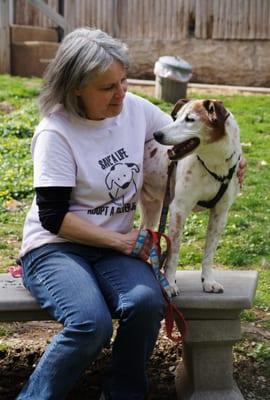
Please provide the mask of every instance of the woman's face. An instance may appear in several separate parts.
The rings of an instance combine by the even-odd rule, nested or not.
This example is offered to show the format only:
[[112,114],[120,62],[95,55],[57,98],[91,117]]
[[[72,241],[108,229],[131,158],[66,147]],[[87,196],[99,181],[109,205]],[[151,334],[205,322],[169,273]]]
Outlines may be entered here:
[[75,95],[79,97],[85,112],[88,119],[95,120],[100,120],[116,116],[122,111],[124,98],[127,90],[127,82],[126,71],[122,64],[116,61],[114,61],[106,71],[99,74],[93,79],[92,79],[85,85],[81,88],[75,90]]

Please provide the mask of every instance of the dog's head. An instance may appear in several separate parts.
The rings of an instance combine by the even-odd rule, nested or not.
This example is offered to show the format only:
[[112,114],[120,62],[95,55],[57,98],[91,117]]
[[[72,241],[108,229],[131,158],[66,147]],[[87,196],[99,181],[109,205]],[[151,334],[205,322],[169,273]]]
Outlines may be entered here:
[[226,109],[221,101],[213,100],[192,100],[182,99],[176,103],[172,112],[173,122],[154,134],[154,138],[161,144],[174,146],[168,152],[169,158],[172,160],[179,160],[192,153],[200,146],[216,142],[222,139],[226,134],[226,125],[227,121],[231,115],[229,111]]

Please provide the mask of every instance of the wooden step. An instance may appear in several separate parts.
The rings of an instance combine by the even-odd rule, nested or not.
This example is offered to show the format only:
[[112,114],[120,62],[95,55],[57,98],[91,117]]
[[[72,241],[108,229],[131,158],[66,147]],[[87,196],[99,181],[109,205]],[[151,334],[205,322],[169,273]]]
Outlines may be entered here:
[[11,74],[26,77],[36,76],[41,78],[48,63],[43,60],[50,60],[54,57],[57,50],[59,46],[59,44],[55,42],[45,41],[26,41],[22,42],[13,42],[11,45]]
[[11,43],[17,42],[34,41],[56,42],[60,41],[58,39],[58,33],[56,29],[54,28],[44,28],[35,26],[21,25],[14,25],[14,24],[10,26],[10,37]]

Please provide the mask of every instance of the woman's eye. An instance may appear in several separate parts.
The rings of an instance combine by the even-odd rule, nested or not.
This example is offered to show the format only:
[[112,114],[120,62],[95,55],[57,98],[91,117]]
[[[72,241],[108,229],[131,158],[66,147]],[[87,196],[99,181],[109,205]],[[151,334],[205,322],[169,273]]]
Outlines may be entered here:
[[195,122],[195,119],[190,117],[189,117],[188,113],[185,118],[185,121],[188,122]]
[[113,86],[105,87],[104,90],[108,91],[113,90],[114,86],[112,85]]

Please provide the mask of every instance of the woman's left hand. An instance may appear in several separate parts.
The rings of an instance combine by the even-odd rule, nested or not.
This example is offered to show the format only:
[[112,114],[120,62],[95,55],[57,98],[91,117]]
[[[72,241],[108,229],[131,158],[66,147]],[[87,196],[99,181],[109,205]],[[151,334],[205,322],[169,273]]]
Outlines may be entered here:
[[247,163],[245,159],[246,158],[241,157],[240,161],[238,166],[237,175],[239,182],[241,188],[242,188],[244,180],[245,173],[246,171]]

